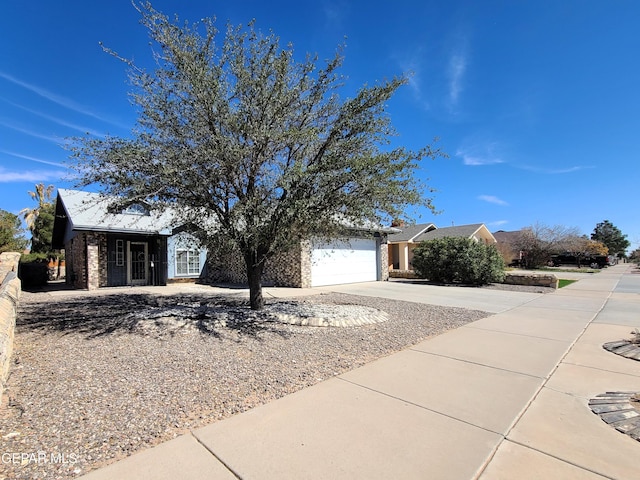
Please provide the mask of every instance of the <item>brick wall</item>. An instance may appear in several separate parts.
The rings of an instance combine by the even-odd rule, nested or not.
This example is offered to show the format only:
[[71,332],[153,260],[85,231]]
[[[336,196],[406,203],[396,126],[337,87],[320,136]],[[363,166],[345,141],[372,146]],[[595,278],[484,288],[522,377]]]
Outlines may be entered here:
[[[301,246],[299,245],[286,252],[276,255],[267,262],[261,283],[266,286],[304,287],[310,285],[310,271],[307,280],[308,285],[304,285],[301,267],[303,255]],[[210,254],[207,260],[207,271],[206,282],[211,283],[247,284],[246,267],[243,259],[238,250],[234,251],[223,256],[214,254]],[[308,261],[310,266],[310,253]]]
[[107,285],[107,239],[106,234],[90,232],[86,233],[79,233],[70,240],[65,246],[66,266],[67,270],[66,275],[66,281],[71,284],[76,288],[93,290]]

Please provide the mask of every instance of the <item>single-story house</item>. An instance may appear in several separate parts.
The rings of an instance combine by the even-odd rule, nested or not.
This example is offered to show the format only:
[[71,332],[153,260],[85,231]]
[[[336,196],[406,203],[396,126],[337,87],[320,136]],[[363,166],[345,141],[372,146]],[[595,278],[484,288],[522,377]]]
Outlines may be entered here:
[[202,275],[208,252],[198,245],[194,237],[185,232],[173,229],[173,218],[169,212],[159,213],[151,211],[142,203],[135,203],[119,211],[111,211],[111,199],[99,194],[59,188],[56,200],[54,225],[52,240],[53,248],[65,250],[66,264],[66,281],[77,288],[93,289],[110,286],[141,285],[165,285],[169,282],[192,281]]
[[[208,255],[205,249],[197,246],[193,237],[188,233],[175,228],[173,216],[168,212],[160,214],[149,210],[144,204],[134,204],[118,212],[110,211],[110,198],[97,194],[73,190],[59,189],[56,201],[56,215],[53,234],[53,247],[65,250],[67,269],[67,282],[78,288],[92,289],[107,286],[138,285],[164,285],[169,282],[198,279],[205,282],[246,283],[246,274],[243,258],[238,254]],[[345,238],[302,240],[292,249],[268,260],[263,276],[263,283],[267,285],[305,287],[383,280],[388,280],[387,235],[398,229],[368,226],[345,228]]]
[[388,235],[388,248],[389,270],[413,270],[412,262],[413,258],[413,251],[420,243],[424,241],[448,237],[460,237],[472,239],[476,241],[488,244],[495,244],[496,240],[483,223],[439,228],[432,223],[405,226],[398,226],[403,231]]

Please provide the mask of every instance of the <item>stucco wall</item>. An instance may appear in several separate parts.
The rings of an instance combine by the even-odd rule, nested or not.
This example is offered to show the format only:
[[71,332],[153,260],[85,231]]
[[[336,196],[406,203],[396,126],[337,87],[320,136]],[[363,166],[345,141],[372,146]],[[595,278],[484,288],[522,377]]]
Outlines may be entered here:
[[0,401],[1,396],[4,391],[5,382],[8,375],[13,347],[14,335],[18,304],[21,291],[21,282],[17,275],[20,253],[0,253],[0,279],[2,282],[0,288]]

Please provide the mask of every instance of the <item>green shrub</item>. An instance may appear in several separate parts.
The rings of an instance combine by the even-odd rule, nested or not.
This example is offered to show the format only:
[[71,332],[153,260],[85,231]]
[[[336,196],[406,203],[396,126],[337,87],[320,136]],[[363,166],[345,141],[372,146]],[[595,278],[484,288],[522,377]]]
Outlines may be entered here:
[[22,254],[20,261],[18,272],[18,275],[21,280],[23,289],[42,287],[48,283],[48,255],[41,253]]
[[418,276],[440,283],[457,283],[479,285],[504,281],[504,260],[494,245],[489,245],[469,239],[463,238],[446,237],[441,239],[437,239],[423,242],[414,250],[413,265],[415,271]]

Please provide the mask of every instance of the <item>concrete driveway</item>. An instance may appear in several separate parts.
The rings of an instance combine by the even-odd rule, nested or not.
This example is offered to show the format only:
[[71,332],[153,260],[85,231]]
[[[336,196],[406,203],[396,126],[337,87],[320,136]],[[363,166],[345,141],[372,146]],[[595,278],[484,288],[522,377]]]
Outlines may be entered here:
[[405,301],[478,310],[494,313],[500,313],[528,303],[545,294],[537,293],[520,292],[471,287],[443,286],[428,285],[424,283],[407,281],[389,281],[387,282],[373,282],[339,285],[315,288],[311,290],[339,292],[347,294],[369,296]]

